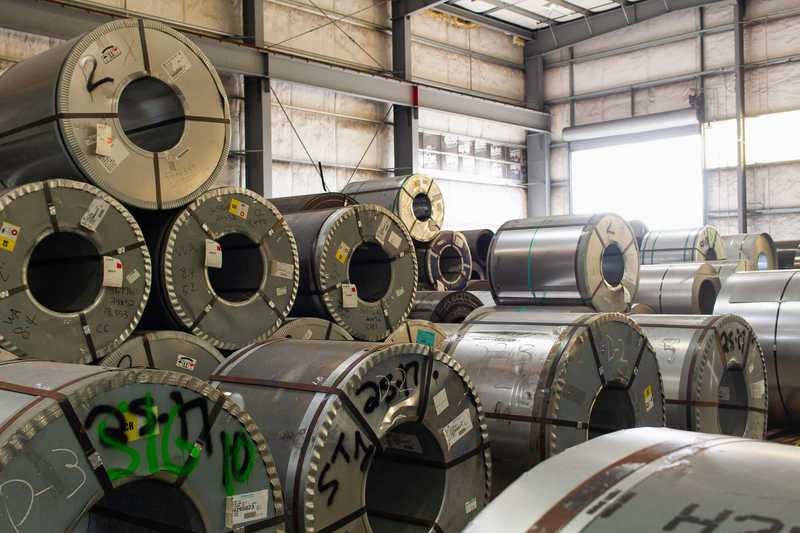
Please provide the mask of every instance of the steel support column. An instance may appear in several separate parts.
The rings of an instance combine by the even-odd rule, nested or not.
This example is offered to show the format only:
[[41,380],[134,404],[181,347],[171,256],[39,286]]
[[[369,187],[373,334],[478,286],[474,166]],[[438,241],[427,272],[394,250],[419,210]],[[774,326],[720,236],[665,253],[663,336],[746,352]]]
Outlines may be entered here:
[[[413,173],[419,168],[418,97],[417,87],[411,86],[413,106],[404,106],[395,104],[393,111],[394,153],[394,171],[396,175],[401,175]],[[409,82],[412,80],[411,22],[406,2],[402,0],[394,0],[392,4],[392,43],[393,73],[396,78]]]
[[746,6],[746,0],[738,0],[734,6],[735,14],[734,42],[735,46],[735,87],[737,134],[737,195],[738,229],[739,233],[747,233],[748,226],[747,221],[747,184],[746,161],[745,100],[744,35],[744,21]]
[[[244,76],[245,167],[246,173],[246,187],[251,190],[266,197],[271,197],[273,193],[271,145],[271,102],[269,72],[269,55],[263,54],[263,76]],[[265,47],[264,22],[264,0],[245,0],[243,4],[243,28],[245,37],[249,45],[259,48]]]
[[[550,215],[550,198],[551,194],[550,171],[550,142],[551,136],[549,132],[542,133],[531,133],[526,136],[527,152],[527,195],[528,217],[546,216]],[[543,56],[535,54],[529,41],[525,47],[525,105],[530,108],[541,110],[544,104],[544,67]]]

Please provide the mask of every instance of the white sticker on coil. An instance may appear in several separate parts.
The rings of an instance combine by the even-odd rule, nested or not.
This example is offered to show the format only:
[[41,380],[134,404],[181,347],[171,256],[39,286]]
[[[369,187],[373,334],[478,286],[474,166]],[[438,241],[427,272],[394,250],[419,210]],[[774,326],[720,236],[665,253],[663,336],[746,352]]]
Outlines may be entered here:
[[399,287],[395,292],[395,297],[399,297],[403,295],[405,293],[405,289],[403,287]]
[[357,286],[354,284],[343,283],[341,286],[342,296],[342,307],[347,309],[348,308],[358,308],[358,297]]
[[176,361],[176,367],[192,372],[194,371],[197,363],[197,359],[187,356],[178,353]]
[[469,409],[464,409],[461,413],[452,420],[442,429],[442,433],[448,446],[448,450],[452,448],[455,444],[472,430],[473,425]]
[[434,404],[437,416],[446,410],[449,406],[449,401],[447,395],[446,389],[442,389],[441,391],[437,393],[434,397]]
[[472,498],[466,501],[465,504],[465,513],[468,515],[476,510],[478,506],[476,497],[472,497]]
[[110,125],[103,123],[96,123],[96,129],[95,148],[97,156],[104,156],[111,157],[113,154],[113,148],[114,142],[113,131]]
[[293,265],[291,264],[275,260],[270,260],[270,268],[272,276],[279,277],[286,279],[293,279]]
[[162,67],[169,77],[172,82],[176,81],[192,67],[191,63],[189,59],[182,50],[177,50],[179,51],[169,59],[162,63]]
[[388,233],[391,226],[390,218],[384,215],[378,228],[375,236],[377,241],[382,245],[384,245],[386,237]]
[[110,147],[107,154],[96,153],[97,160],[110,175],[112,173],[118,168],[121,163],[127,159],[130,154],[122,142],[113,142]]
[[244,523],[264,520],[268,517],[269,499],[269,490],[266,489],[255,492],[245,493],[226,497],[226,511],[225,526],[229,529],[237,528]]
[[134,269],[126,275],[125,278],[128,284],[129,285],[133,285],[141,276],[141,275],[137,269]]
[[108,256],[103,256],[103,276],[102,285],[106,287],[117,288],[121,288],[123,285],[123,265],[120,259]]
[[288,288],[284,286],[280,287],[277,287],[276,290],[276,295],[279,296],[283,296],[287,294],[288,290]]
[[205,254],[204,265],[208,268],[222,268],[222,263],[223,261],[221,245],[216,241],[209,239],[205,239]]
[[759,380],[754,382],[750,385],[751,393],[751,398],[762,398],[765,393],[765,384],[764,380]]
[[93,232],[97,229],[111,206],[104,200],[100,198],[94,198],[85,212],[82,216],[79,224],[86,229]]
[[302,340],[308,340],[312,339],[313,335],[313,331],[311,329],[307,329],[304,333],[302,338],[304,339]]
[[412,453],[423,454],[423,449],[419,439],[413,435],[395,432],[391,432],[386,434],[383,439],[386,448],[388,448]]
[[389,234],[388,240],[389,244],[395,248],[395,249],[399,249],[402,243],[402,239],[400,235],[393,231]]

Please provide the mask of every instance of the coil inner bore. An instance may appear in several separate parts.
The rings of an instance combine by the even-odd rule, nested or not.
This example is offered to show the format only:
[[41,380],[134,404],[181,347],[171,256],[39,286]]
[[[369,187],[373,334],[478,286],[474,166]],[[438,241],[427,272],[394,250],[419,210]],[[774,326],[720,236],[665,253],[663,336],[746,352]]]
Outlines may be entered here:
[[756,261],[756,267],[758,271],[768,270],[768,260],[766,254],[762,252],[757,255]]
[[589,427],[589,439],[619,430],[634,427],[636,423],[634,407],[626,389],[616,383],[609,383],[603,386],[596,397],[590,410]]
[[190,533],[206,533],[206,529],[198,509],[189,497],[179,489],[164,482],[152,480],[140,480],[117,487],[107,494],[83,515],[76,530],[88,533],[114,533],[140,531],[170,531]]
[[709,280],[702,280],[698,293],[699,304],[700,310],[702,314],[713,314],[715,304],[718,294],[717,287]]
[[412,207],[413,213],[416,219],[422,222],[428,221],[432,216],[432,204],[427,194],[419,193],[414,198],[412,202]]
[[715,249],[711,248],[705,254],[705,259],[709,261],[715,261],[718,259],[717,254]]
[[222,237],[217,241],[222,249],[222,268],[207,268],[209,283],[216,294],[220,298],[229,302],[240,302],[248,300],[256,294],[260,289],[264,276],[265,264],[259,245],[245,235],[238,233],[231,233]]
[[443,278],[448,282],[457,282],[461,274],[462,260],[461,255],[456,247],[448,244],[442,251],[439,257],[439,269]]
[[740,407],[748,405],[748,391],[743,369],[739,368],[729,368],[724,370],[720,381],[719,392],[719,402],[718,413],[720,428],[723,434],[738,436],[743,435],[746,429],[748,417],[748,411]]
[[388,531],[397,531],[398,522],[388,519],[384,513],[409,516],[432,522],[438,517],[446,492],[446,470],[438,466],[444,462],[444,455],[436,440],[427,428],[421,422],[411,422],[397,426],[383,436],[384,452],[373,457],[367,472],[366,483],[366,502],[367,514],[372,530],[378,533]]
[[358,245],[352,255],[348,267],[349,282],[356,285],[359,298],[367,302],[374,302],[382,299],[386,294],[391,284],[392,274],[391,259],[380,245],[371,241],[365,241]]
[[60,313],[72,313],[82,311],[94,303],[102,287],[103,277],[102,260],[96,247],[90,240],[78,234],[70,232],[57,232],[49,235],[36,244],[32,252],[27,269],[27,284],[35,300],[47,309]]
[[616,243],[611,243],[604,248],[601,260],[601,272],[604,279],[611,287],[615,287],[619,286],[623,279],[625,271],[625,263],[622,251]]
[[160,152],[168,150],[177,145],[183,134],[185,126],[185,115],[182,100],[173,88],[160,80],[149,75],[131,81],[122,91],[118,104],[119,121],[126,136],[138,147],[151,152]]

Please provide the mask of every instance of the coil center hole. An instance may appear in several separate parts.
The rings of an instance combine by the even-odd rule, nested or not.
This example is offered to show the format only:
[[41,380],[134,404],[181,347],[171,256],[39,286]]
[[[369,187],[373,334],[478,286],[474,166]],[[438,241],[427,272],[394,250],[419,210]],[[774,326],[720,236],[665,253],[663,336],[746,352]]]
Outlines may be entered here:
[[711,280],[702,280],[698,293],[699,306],[702,314],[713,314],[715,304],[718,294],[718,289]]
[[416,219],[422,222],[428,221],[432,216],[432,204],[426,193],[419,193],[413,198],[412,207],[413,212]]
[[124,133],[136,146],[151,152],[160,152],[168,150],[177,145],[183,135],[185,126],[185,115],[182,100],[173,88],[155,77],[146,76],[131,81],[123,90],[118,101],[118,116]]
[[192,501],[183,491],[163,482],[152,480],[142,480],[126,484],[114,489],[94,505],[81,519],[76,530],[88,533],[114,533],[138,531],[175,531],[197,533],[203,533],[207,531],[197,508]]
[[392,272],[391,259],[379,244],[370,241],[366,241],[357,246],[351,256],[348,268],[349,281],[357,287],[359,299],[369,302],[375,302],[382,299],[386,294],[391,284]]
[[220,298],[229,302],[240,302],[248,300],[259,291],[263,280],[265,267],[263,257],[259,245],[245,235],[238,233],[231,233],[222,237],[217,241],[222,249],[222,268],[207,268],[208,277],[211,287]]
[[761,252],[757,257],[756,262],[756,267],[758,271],[768,270],[769,266],[767,257],[765,253]]
[[90,240],[78,234],[69,232],[59,232],[48,235],[34,247],[28,264],[27,275],[27,284],[35,300],[48,309],[60,313],[72,313],[82,311],[94,303],[102,287],[103,276],[102,271],[102,261],[97,248]]
[[595,399],[590,411],[589,426],[589,439],[623,429],[636,427],[636,420],[634,406],[626,389],[613,383],[609,383],[601,389]]
[[746,430],[748,415],[748,411],[740,408],[748,405],[748,388],[742,368],[727,368],[723,373],[720,381],[718,414],[721,432],[727,435],[742,436]]
[[462,265],[462,259],[461,255],[456,247],[448,244],[442,251],[439,257],[439,269],[443,278],[448,282],[452,283],[458,281],[461,275]]
[[601,260],[601,273],[604,279],[611,287],[615,287],[619,286],[623,279],[625,271],[625,263],[622,251],[616,243],[612,243],[604,248]]
[[444,455],[432,433],[420,422],[411,422],[395,427],[382,437],[384,452],[373,457],[367,472],[365,493],[367,514],[372,531],[377,533],[398,531],[405,525],[387,515],[413,517],[433,522],[439,514],[446,492],[446,469],[440,467],[444,460]]

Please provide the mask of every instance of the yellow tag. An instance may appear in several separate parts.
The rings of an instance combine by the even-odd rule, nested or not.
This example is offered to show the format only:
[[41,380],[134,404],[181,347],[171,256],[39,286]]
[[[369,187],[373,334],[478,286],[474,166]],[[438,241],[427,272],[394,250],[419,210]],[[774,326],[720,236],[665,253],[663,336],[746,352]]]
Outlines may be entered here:
[[0,249],[9,252],[13,252],[21,227],[7,222],[4,222],[0,228]]
[[654,406],[652,385],[648,385],[643,392],[643,397],[646,410],[648,412],[653,409]]
[[228,212],[233,215],[239,217],[243,219],[247,219],[248,214],[249,210],[249,206],[245,203],[237,199],[233,198],[230,202]]
[[[153,435],[159,435],[159,427],[157,422],[155,422],[155,430],[147,435],[140,435],[140,428],[147,424],[147,417],[137,415],[128,412],[123,413],[125,422],[124,431],[128,442],[132,442]],[[156,420],[158,416],[158,410],[156,406],[153,406],[153,415]]]
[[336,258],[340,263],[344,264],[348,258],[351,247],[342,241],[336,253]]

